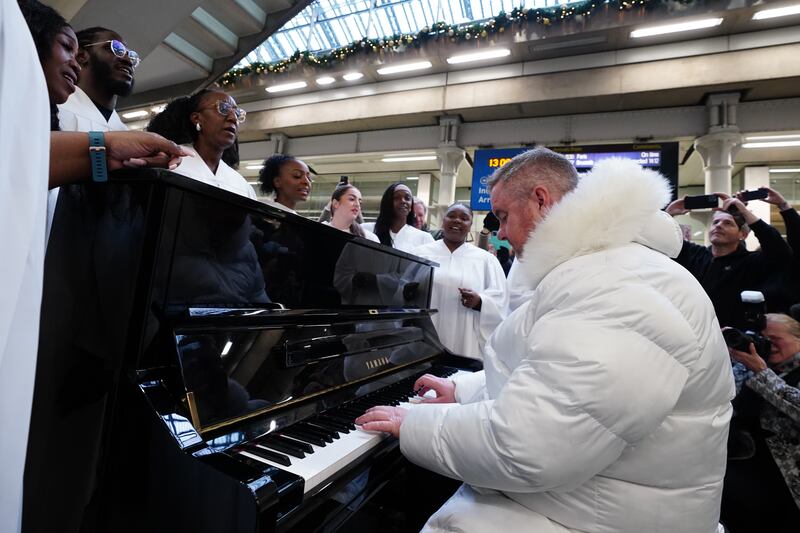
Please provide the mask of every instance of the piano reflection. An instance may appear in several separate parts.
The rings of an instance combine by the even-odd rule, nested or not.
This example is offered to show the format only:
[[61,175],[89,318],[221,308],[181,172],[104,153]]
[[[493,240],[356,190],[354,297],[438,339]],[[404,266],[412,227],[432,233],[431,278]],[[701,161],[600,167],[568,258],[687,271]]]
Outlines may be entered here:
[[357,429],[352,420],[376,403],[414,407],[412,385],[423,372],[442,376],[479,369],[477,362],[448,353],[439,342],[429,316],[433,263],[167,171],[151,170],[121,173],[110,183],[62,188],[48,249],[39,358],[25,485],[25,531],[148,531],[237,532],[350,530],[358,513],[407,468],[395,439]]

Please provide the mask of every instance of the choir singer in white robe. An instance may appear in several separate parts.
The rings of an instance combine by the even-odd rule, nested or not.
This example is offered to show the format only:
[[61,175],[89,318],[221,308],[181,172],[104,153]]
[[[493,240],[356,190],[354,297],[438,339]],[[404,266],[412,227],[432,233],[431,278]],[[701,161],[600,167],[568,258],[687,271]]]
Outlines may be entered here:
[[23,473],[34,378],[42,286],[49,155],[49,132],[48,94],[36,50],[27,26],[14,0],[0,0],[0,138],[0,241],[4,256],[0,264],[0,426],[4,435],[0,442],[0,532],[19,532]]
[[440,311],[431,318],[442,343],[450,350],[456,354],[482,360],[482,351],[486,341],[508,312],[508,294],[505,275],[499,262],[492,254],[465,241],[472,223],[472,210],[464,204],[456,203],[448,208],[443,221],[443,239],[416,248],[412,253],[436,262],[440,265],[435,271],[431,307]]

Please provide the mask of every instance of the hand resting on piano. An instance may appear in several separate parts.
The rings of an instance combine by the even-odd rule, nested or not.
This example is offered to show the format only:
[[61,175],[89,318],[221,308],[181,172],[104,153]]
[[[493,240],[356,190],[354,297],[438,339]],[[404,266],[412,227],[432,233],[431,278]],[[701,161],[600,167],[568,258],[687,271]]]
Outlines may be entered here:
[[[407,412],[405,408],[389,406],[377,406],[369,409],[354,422],[366,431],[378,431],[388,433],[395,437],[399,438],[400,428]],[[445,378],[440,378],[426,373],[414,383],[414,391],[423,398],[420,403],[455,403],[455,385],[452,380]],[[436,397],[429,397],[430,390],[436,393]]]

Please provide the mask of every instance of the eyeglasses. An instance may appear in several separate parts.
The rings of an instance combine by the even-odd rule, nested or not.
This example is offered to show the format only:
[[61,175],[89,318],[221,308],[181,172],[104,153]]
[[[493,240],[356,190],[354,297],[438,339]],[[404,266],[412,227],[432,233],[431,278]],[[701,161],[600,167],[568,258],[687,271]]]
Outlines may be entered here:
[[90,44],[83,46],[86,47],[95,46],[110,43],[110,49],[115,56],[119,58],[123,58],[127,55],[131,62],[133,69],[137,67],[141,61],[139,54],[136,51],[128,49],[123,43],[117,40],[108,40]]
[[234,112],[237,123],[241,124],[245,122],[246,118],[246,111],[243,109],[225,100],[217,100],[216,105],[216,109],[222,116],[227,117],[232,110]]

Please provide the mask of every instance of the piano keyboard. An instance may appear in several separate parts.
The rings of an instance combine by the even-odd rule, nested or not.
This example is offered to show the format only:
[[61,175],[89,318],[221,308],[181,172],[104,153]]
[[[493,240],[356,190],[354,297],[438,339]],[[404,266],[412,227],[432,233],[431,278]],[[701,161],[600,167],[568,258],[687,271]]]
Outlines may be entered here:
[[[412,409],[419,404],[407,402],[414,394],[412,387],[418,376],[412,376],[390,386],[323,412],[293,425],[262,436],[226,452],[236,458],[253,466],[264,465],[275,466],[305,479],[304,494],[309,493],[332,477],[337,472],[341,470],[375,447],[386,438],[385,434],[364,431],[354,425],[354,420],[368,408],[378,405],[391,405]],[[441,377],[451,375],[456,371],[449,371]]]

